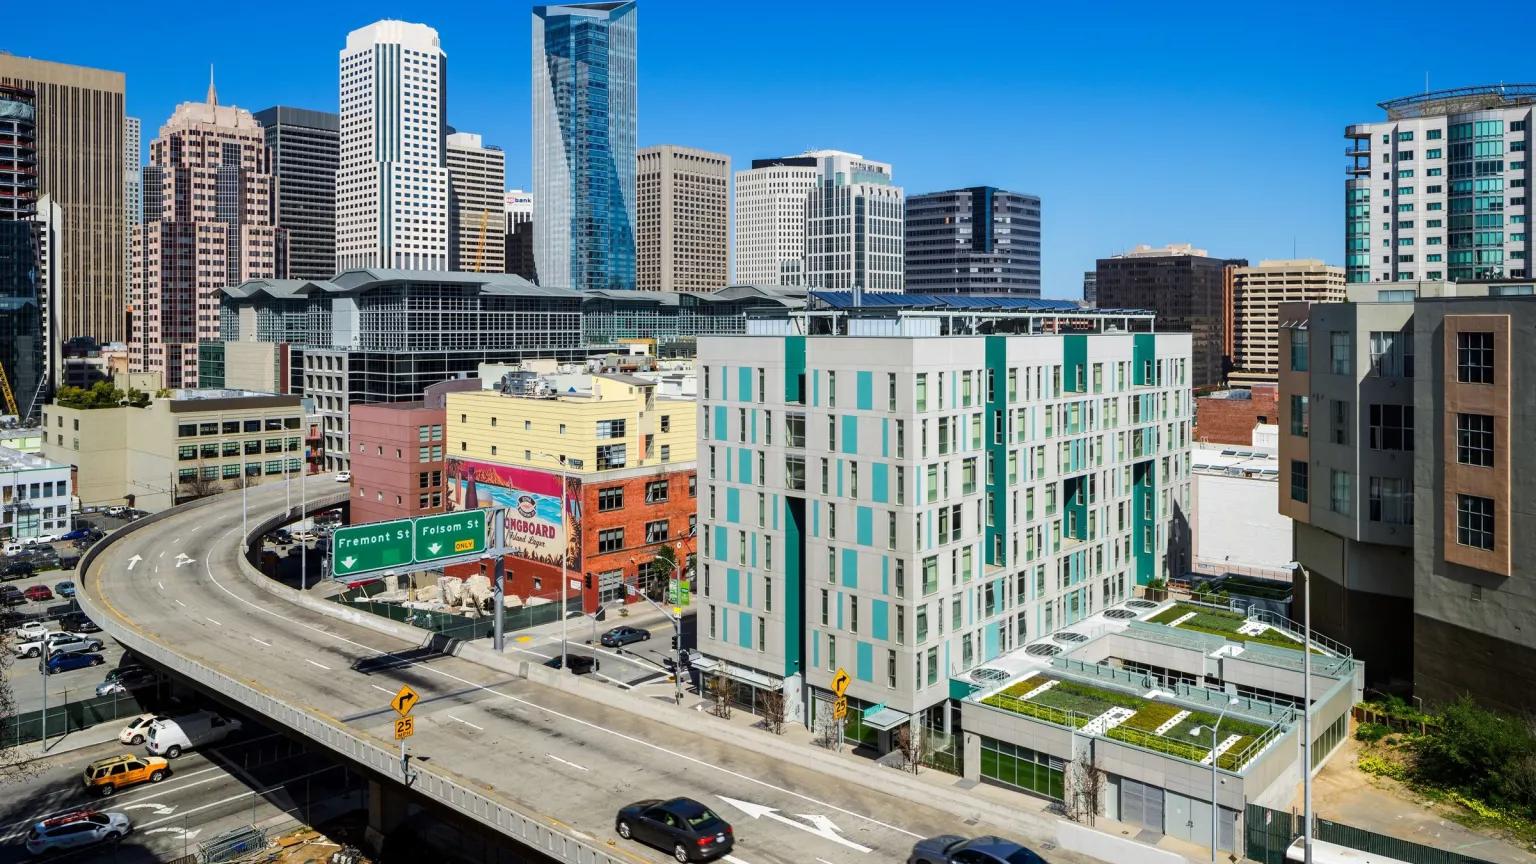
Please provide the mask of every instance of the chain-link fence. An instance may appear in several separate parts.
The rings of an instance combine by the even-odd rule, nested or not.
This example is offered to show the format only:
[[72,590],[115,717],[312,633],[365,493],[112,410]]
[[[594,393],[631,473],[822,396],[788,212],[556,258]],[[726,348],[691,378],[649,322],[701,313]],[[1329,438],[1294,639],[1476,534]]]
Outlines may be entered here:
[[[374,582],[332,596],[328,599],[345,606],[416,627],[453,639],[468,640],[491,637],[494,630],[494,618],[490,615],[474,618],[451,613],[411,608],[398,602],[374,600],[374,596],[384,590],[383,582]],[[558,621],[560,607],[558,602],[505,608],[504,613],[504,632],[511,632]]]
[[[1313,840],[1331,843],[1413,864],[1491,864],[1485,860],[1385,835],[1315,816]],[[1246,812],[1245,823],[1246,857],[1261,864],[1285,864],[1287,848],[1301,833],[1301,815],[1249,803]]]
[[145,713],[150,710],[147,705],[154,703],[155,689],[96,696],[93,688],[67,691],[59,692],[56,704],[50,704],[45,713],[42,709],[0,718],[0,747],[8,748],[43,740],[44,731],[50,739],[81,730],[95,725]]

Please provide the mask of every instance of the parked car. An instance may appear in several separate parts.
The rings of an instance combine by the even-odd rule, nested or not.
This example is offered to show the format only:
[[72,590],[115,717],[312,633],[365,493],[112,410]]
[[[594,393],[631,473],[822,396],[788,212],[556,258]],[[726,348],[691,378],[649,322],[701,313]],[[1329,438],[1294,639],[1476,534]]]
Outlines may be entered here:
[[21,579],[32,575],[36,570],[36,566],[30,561],[13,561],[6,564],[0,572],[0,578],[7,580]]
[[132,829],[130,818],[121,812],[101,812],[83,809],[43,819],[34,824],[28,832],[25,847],[30,854],[39,856],[52,852],[80,848],[102,842],[115,842],[128,835]]
[[1012,841],[997,836],[985,836],[969,839],[954,835],[943,835],[918,841],[909,859],[909,864],[1046,864],[1045,860],[1036,853]]
[[108,672],[103,682],[97,686],[95,691],[97,696],[109,695],[154,686],[158,680],[158,673],[143,666],[123,666]]
[[616,831],[622,838],[631,839],[669,851],[678,862],[703,861],[724,856],[732,851],[734,840],[732,827],[702,804],[689,798],[675,798],[670,800],[649,799],[633,803],[619,810],[616,819]]
[[56,539],[59,541],[73,541],[87,538],[90,533],[90,529],[86,528],[78,528],[61,535]]
[[86,789],[102,797],[107,797],[122,789],[143,783],[158,783],[171,774],[168,760],[154,756],[143,757],[130,754],[123,754],[119,756],[104,758],[91,763],[84,770],[83,781]]
[[345,483],[351,481],[351,475],[349,471],[339,471],[335,476],[335,482]]
[[651,636],[649,631],[642,628],[627,626],[620,626],[611,629],[602,635],[600,641],[604,647],[621,647],[636,642],[649,640]]
[[293,538],[290,532],[285,529],[278,529],[270,535],[272,539],[275,543],[285,545],[293,542]]
[[166,715],[142,714],[131,719],[125,727],[118,733],[118,739],[120,743],[136,746],[146,742],[150,727],[156,722],[168,719]]
[[32,640],[39,640],[45,637],[49,631],[43,621],[29,620],[15,627],[11,631],[16,638],[23,641]]
[[39,659],[39,671],[46,675],[70,671],[77,669],[102,665],[105,661],[101,654],[88,652],[76,652],[74,653],[57,653],[51,654],[46,661]]
[[291,537],[293,542],[304,543],[308,543],[317,539],[318,535],[312,531],[304,530],[291,531]]
[[58,561],[58,568],[72,570],[77,568],[82,557],[78,555],[69,554],[59,556]]
[[[573,675],[588,674],[599,670],[600,664],[596,658],[581,654],[571,653],[566,655],[569,668]],[[544,665],[556,669],[561,669],[561,657],[557,655],[546,661]]]
[[28,600],[38,602],[51,601],[54,597],[53,592],[45,585],[32,585],[25,589],[24,594]]
[[42,655],[45,641],[50,654],[92,652],[99,652],[103,646],[102,640],[67,631],[48,632],[42,639],[19,641],[13,646],[13,652],[20,656],[28,658],[36,658]]
[[123,505],[110,506],[104,511],[106,515],[120,518],[129,512],[129,508]]
[[0,585],[0,603],[8,607],[23,605],[28,602],[26,597],[21,590],[11,585]]
[[61,628],[78,633],[98,633],[103,629],[83,613],[76,611],[63,616],[58,619]]
[[66,580],[58,582],[54,587],[54,590],[59,597],[66,598],[73,598],[76,593],[75,582]]
[[170,759],[178,758],[184,751],[220,742],[243,727],[239,720],[224,717],[214,712],[204,710],[155,722],[149,728],[147,742],[148,751],[154,755],[162,755]]

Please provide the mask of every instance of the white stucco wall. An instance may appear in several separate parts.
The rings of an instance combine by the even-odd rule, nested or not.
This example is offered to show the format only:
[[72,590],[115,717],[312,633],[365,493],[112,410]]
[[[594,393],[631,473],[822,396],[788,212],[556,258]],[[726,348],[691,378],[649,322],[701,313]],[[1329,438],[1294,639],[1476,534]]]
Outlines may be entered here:
[[1193,478],[1194,550],[1196,561],[1226,564],[1233,567],[1280,568],[1292,559],[1292,520],[1278,513],[1279,483],[1275,480],[1254,479],[1195,471]]

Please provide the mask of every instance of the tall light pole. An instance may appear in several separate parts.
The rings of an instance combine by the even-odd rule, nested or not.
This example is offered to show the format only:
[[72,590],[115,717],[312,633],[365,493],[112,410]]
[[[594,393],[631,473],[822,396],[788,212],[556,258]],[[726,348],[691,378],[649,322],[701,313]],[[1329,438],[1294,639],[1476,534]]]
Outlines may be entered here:
[[560,503],[562,547],[560,551],[561,567],[560,595],[561,645],[561,669],[567,669],[568,640],[567,607],[568,574],[567,569],[570,538],[567,517],[567,500],[566,495],[567,485],[566,458],[546,452],[539,452],[534,455],[557,462],[560,468]]
[[683,652],[681,626],[681,616],[674,614],[650,598],[641,588],[624,583],[624,588],[628,593],[636,595],[663,613],[673,625],[676,644],[673,673],[675,688],[675,703],[681,704],[683,697],[683,690],[681,681]]
[[[300,528],[304,531],[302,521],[307,515],[307,474],[301,470],[300,477],[301,505],[300,520]],[[307,578],[308,540],[300,543],[301,553],[301,591],[307,591]]]
[[1311,687],[1310,572],[1298,561],[1291,561],[1285,568],[1301,575],[1303,587],[1303,618],[1304,630],[1303,675],[1302,758],[1304,811],[1303,826],[1303,848],[1305,864],[1312,864],[1313,811],[1312,807],[1311,760],[1312,739],[1311,728]]
[[[1218,851],[1220,808],[1218,802],[1218,768],[1219,758],[1217,753],[1219,728],[1228,709],[1224,708],[1219,712],[1217,722],[1210,727],[1211,741],[1211,804],[1212,808],[1211,821],[1210,864],[1216,864]],[[1189,731],[1189,735],[1197,737],[1205,731],[1204,727],[1197,726]],[[1229,697],[1228,707],[1237,705],[1237,697]]]

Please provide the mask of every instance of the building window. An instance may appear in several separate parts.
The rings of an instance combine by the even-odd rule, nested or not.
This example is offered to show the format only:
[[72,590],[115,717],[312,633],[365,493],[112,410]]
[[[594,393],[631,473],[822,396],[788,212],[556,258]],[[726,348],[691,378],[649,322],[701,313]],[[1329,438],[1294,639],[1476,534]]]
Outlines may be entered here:
[[670,432],[671,425],[670,422],[670,415],[662,415],[660,419],[660,430],[662,433],[666,433]]
[[669,485],[669,481],[665,480],[647,482],[645,491],[647,504],[662,503],[668,501]]
[[1292,328],[1290,332],[1290,370],[1297,372],[1306,372],[1309,368],[1308,356],[1309,348],[1309,334],[1308,330]]
[[1291,499],[1301,503],[1308,503],[1309,464],[1303,460],[1291,460],[1290,465],[1291,487]]
[[599,439],[620,438],[626,437],[626,421],[622,419],[615,420],[603,420],[596,423],[595,437]]
[[1371,477],[1369,481],[1369,509],[1368,516],[1370,521],[1404,525],[1411,525],[1413,521],[1413,495],[1410,483],[1402,478],[1391,478]]
[[660,445],[660,461],[665,462],[670,461],[670,445],[662,444],[664,445]]
[[1484,467],[1493,467],[1493,417],[1489,415],[1457,413],[1457,463]]
[[1331,441],[1335,444],[1348,445],[1350,440],[1349,431],[1349,402],[1342,400],[1333,400],[1331,404]]
[[1379,377],[1412,378],[1414,374],[1414,359],[1411,335],[1403,332],[1381,331],[1372,331],[1370,335],[1372,372]]
[[597,466],[598,470],[621,468],[625,467],[627,460],[626,444],[615,444],[613,445],[602,445],[597,447]]
[[1457,494],[1457,544],[1490,551],[1494,548],[1494,504],[1493,499],[1485,497]]
[[1352,333],[1348,331],[1331,331],[1330,336],[1330,351],[1331,373],[1341,375],[1351,374],[1352,340]]
[[1330,470],[1330,510],[1341,515],[1350,515],[1352,511],[1352,476],[1348,471]]
[[648,544],[664,543],[668,539],[669,524],[668,520],[658,520],[646,523],[645,528],[645,542]]
[[598,531],[598,553],[608,553],[620,551],[624,545],[624,528],[616,528]]
[[1493,334],[1489,332],[1457,332],[1457,364],[1458,382],[1467,383],[1490,384],[1494,383],[1493,355]]
[[598,490],[597,500],[599,512],[607,512],[622,509],[624,500],[624,491],[622,487],[611,487]]
[[1387,404],[1370,404],[1369,409],[1369,447],[1374,450],[1412,451],[1413,447],[1414,410],[1412,406]]
[[1309,397],[1305,395],[1290,395],[1290,434],[1299,437],[1307,437],[1309,432]]

